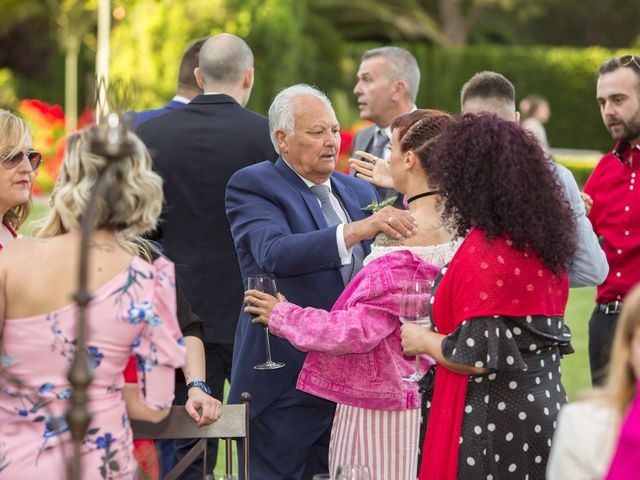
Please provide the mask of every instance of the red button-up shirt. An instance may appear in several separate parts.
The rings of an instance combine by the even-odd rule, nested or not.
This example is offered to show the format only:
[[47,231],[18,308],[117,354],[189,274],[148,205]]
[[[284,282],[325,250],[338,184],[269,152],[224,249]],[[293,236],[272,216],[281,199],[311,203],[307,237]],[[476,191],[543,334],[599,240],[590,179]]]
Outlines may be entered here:
[[623,299],[632,286],[640,281],[640,145],[625,150],[622,161],[611,152],[605,155],[599,162],[585,185],[584,190],[593,200],[593,205],[588,216],[592,223],[596,235],[604,238],[603,248],[609,265],[609,273],[606,279],[598,288],[596,302],[605,303]]

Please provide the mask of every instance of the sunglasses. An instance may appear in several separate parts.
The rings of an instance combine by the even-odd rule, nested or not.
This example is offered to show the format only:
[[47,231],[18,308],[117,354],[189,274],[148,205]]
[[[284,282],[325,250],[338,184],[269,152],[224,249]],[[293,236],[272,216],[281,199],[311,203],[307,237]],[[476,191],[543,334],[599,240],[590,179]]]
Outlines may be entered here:
[[625,55],[621,57],[620,58],[620,65],[623,67],[631,67],[634,65],[640,73],[640,59],[636,58],[635,55]]
[[31,167],[32,171],[36,171],[40,164],[41,163],[42,157],[40,153],[36,151],[32,150],[26,151],[21,151],[17,153],[2,160],[2,164],[5,169],[13,169],[17,167],[22,161],[25,154],[27,158]]

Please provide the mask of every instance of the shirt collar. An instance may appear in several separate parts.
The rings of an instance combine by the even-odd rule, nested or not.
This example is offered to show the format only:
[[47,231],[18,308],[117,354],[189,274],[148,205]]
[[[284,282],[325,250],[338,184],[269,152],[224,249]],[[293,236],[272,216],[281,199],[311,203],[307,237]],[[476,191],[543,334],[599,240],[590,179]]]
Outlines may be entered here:
[[[375,133],[377,134],[380,131],[384,132],[385,136],[386,135],[390,140],[392,136],[391,128],[391,124],[385,128],[381,128],[376,125]],[[416,110],[417,110],[417,108],[415,104],[414,104],[412,108],[408,111],[404,113],[410,113]]]
[[620,162],[627,165],[632,166],[634,159],[634,155],[636,158],[640,157],[640,143],[632,147],[627,143],[622,141],[618,141],[615,146],[612,152],[613,155],[620,160]]
[[[281,157],[284,162],[294,173],[300,177],[307,187],[311,188],[313,186],[318,185],[310,181],[304,177],[299,174],[284,158],[285,157]],[[329,189],[331,192],[332,190],[330,178],[324,182],[320,185],[326,185]]]
[[172,100],[180,103],[187,104],[191,101],[185,97],[179,95],[175,95]]

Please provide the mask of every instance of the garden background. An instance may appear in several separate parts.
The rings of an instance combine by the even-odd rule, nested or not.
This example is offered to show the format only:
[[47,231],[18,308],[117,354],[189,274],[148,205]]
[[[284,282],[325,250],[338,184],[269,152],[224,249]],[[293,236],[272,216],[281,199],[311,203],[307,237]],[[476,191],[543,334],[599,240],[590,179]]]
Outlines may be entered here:
[[[596,67],[606,58],[625,53],[640,53],[640,30],[637,0],[391,0],[118,0],[0,0],[0,108],[14,110],[31,124],[35,147],[44,153],[44,162],[38,173],[34,212],[31,221],[43,215],[63,152],[65,134],[94,121],[98,7],[107,4],[110,23],[110,82],[128,86],[128,95],[119,107],[134,110],[160,107],[174,95],[179,57],[190,40],[225,31],[244,37],[255,53],[256,82],[248,107],[264,115],[273,96],[284,87],[299,82],[312,83],[330,95],[343,129],[342,168],[347,158],[353,133],[362,126],[352,90],[361,53],[366,49],[393,43],[413,51],[423,72],[417,106],[458,111],[460,86],[478,70],[495,70],[509,77],[517,88],[517,101],[532,92],[548,98],[553,113],[546,129],[557,160],[569,166],[581,186],[603,151],[610,149],[613,143],[602,124],[595,98]],[[566,320],[573,330],[576,353],[563,360],[563,380],[571,398],[589,386],[587,347],[587,322],[593,305],[594,289],[572,289]],[[30,234],[31,223],[24,226],[21,233]]]

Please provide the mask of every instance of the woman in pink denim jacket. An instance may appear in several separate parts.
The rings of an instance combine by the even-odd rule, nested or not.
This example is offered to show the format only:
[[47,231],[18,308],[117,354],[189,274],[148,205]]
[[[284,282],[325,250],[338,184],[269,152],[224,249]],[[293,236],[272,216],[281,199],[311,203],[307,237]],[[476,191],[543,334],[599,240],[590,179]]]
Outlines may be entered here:
[[[409,210],[418,222],[418,233],[412,237],[398,241],[383,237],[376,240],[363,268],[351,281],[330,312],[313,308],[304,308],[252,289],[246,292],[247,312],[256,315],[254,322],[268,325],[270,332],[288,340],[298,349],[309,352],[297,382],[298,389],[337,403],[329,451],[330,472],[335,472],[339,464],[368,465],[374,479],[405,480],[417,477],[418,440],[420,421],[420,398],[417,383],[404,381],[401,376],[411,373],[414,367],[413,357],[404,357],[401,347],[399,309],[403,283],[413,280],[433,280],[440,269],[453,255],[460,241],[441,224],[438,208],[438,191],[429,182],[430,146],[450,119],[448,113],[432,110],[417,110],[396,119],[392,126],[392,151],[388,167],[395,189],[407,195]],[[423,356],[422,371],[429,367],[431,360]],[[375,163],[384,161],[367,154],[362,154]]]

